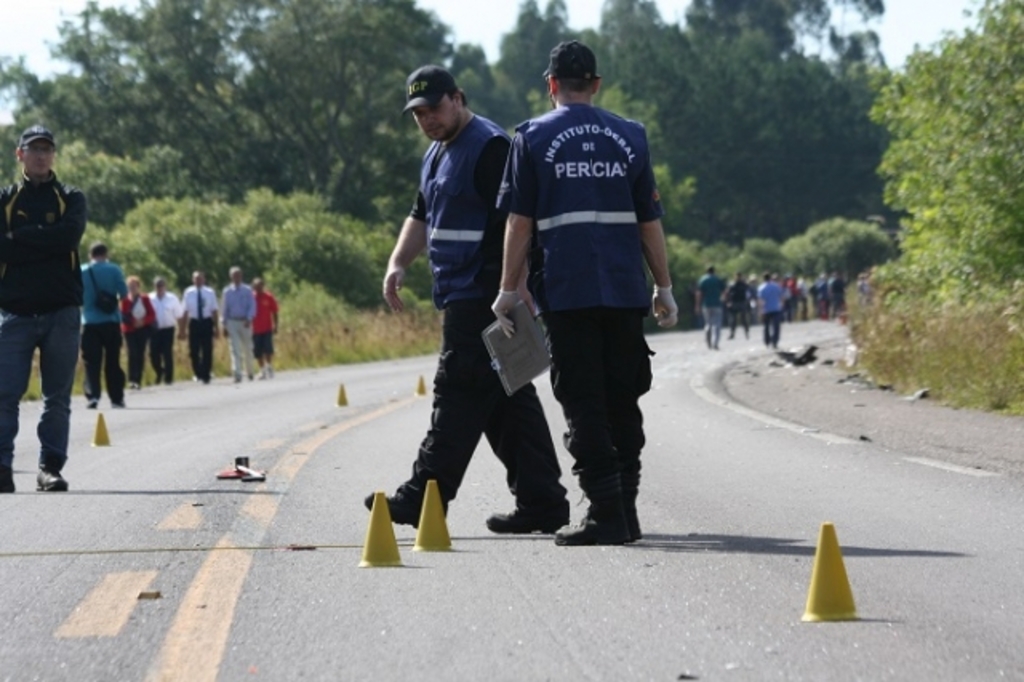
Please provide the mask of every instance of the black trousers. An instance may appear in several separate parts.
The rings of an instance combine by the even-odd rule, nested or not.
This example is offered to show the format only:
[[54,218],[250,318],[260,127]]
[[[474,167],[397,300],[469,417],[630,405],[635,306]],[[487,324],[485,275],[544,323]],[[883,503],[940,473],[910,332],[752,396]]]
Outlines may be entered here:
[[764,339],[765,345],[773,348],[777,348],[780,338],[780,329],[783,316],[783,311],[763,313]]
[[442,347],[433,387],[434,395],[430,428],[419,449],[411,477],[402,487],[417,498],[423,495],[428,479],[436,479],[444,503],[455,498],[473,454],[483,434],[506,470],[507,485],[516,498],[517,509],[528,515],[568,514],[566,491],[559,481],[561,472],[548,425],[533,384],[527,385],[511,396],[506,395],[481,338],[481,331],[495,320],[487,300],[457,301],[447,306],[444,314]]
[[85,370],[84,391],[86,398],[90,400],[99,400],[102,393],[100,379],[102,369],[108,395],[112,403],[121,403],[124,399],[125,375],[120,365],[120,355],[122,344],[122,335],[119,322],[108,322],[96,324],[84,324],[82,330],[81,353]]
[[745,332],[749,337],[749,333],[751,310],[749,305],[744,304],[741,306],[729,307],[730,329],[730,338],[734,337],[737,325],[737,321],[741,323]]
[[143,373],[145,365],[146,348],[150,338],[151,332],[150,327],[141,327],[124,334],[128,355],[128,382],[141,386]]
[[172,384],[174,376],[174,344],[176,332],[176,327],[168,327],[164,328],[154,328],[150,343],[150,358],[151,364],[156,374],[156,383]]
[[194,376],[205,383],[209,383],[211,376],[213,341],[213,319],[206,318],[201,320],[189,319],[189,346],[191,365]]
[[551,380],[555,396],[562,406],[568,428],[563,441],[576,462],[573,469],[584,485],[621,472],[635,478],[639,476],[641,451],[645,443],[642,414],[637,400],[650,389],[652,379],[649,348],[643,333],[643,311],[630,309],[589,308],[544,313],[548,342],[552,357]]

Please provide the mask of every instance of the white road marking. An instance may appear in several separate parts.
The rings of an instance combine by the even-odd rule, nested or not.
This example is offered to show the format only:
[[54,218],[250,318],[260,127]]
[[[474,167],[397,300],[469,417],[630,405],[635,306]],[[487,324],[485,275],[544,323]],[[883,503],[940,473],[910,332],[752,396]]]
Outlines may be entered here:
[[921,457],[903,457],[905,461],[939,469],[954,473],[982,478],[989,477],[997,477],[1001,475],[995,472],[961,466],[940,461]]

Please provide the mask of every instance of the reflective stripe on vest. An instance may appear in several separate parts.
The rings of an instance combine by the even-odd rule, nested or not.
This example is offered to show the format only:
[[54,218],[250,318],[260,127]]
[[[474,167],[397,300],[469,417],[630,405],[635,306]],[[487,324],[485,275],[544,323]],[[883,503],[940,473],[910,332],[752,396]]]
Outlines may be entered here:
[[451,230],[434,228],[429,236],[431,241],[439,240],[444,241],[471,242],[479,242],[483,240],[484,234],[482,230]]
[[537,221],[538,230],[542,231],[566,225],[586,223],[607,224],[618,224],[635,226],[638,224],[635,212],[576,211],[546,218]]

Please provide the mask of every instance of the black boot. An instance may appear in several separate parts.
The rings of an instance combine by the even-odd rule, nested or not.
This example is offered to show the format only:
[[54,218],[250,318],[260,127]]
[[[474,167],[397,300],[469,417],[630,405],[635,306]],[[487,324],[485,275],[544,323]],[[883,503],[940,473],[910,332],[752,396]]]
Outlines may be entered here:
[[13,473],[12,469],[3,465],[0,465],[0,493],[15,493],[15,486],[13,478]]
[[636,505],[636,501],[638,494],[640,475],[639,471],[633,472],[624,471],[621,475],[621,482],[623,497],[623,504],[626,521],[630,536],[629,542],[634,542],[642,538],[642,533],[638,517]]
[[582,476],[580,482],[591,503],[587,513],[579,525],[562,528],[555,535],[555,544],[562,546],[599,545],[619,545],[629,542],[631,538],[624,513],[622,491],[619,475],[613,474],[587,481]]

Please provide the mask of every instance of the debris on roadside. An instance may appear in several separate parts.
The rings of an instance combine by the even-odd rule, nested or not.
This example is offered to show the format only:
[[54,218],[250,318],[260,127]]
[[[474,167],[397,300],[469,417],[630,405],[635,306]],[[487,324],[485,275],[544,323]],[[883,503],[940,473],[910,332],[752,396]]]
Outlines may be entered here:
[[776,351],[776,354],[787,363],[796,366],[802,366],[812,363],[816,358],[817,345],[808,345],[799,347],[786,351]]

